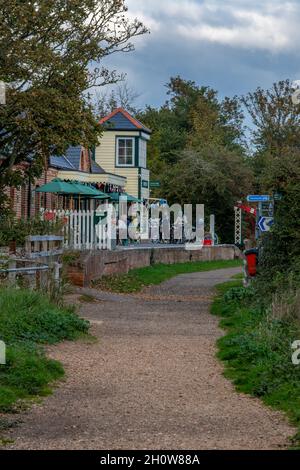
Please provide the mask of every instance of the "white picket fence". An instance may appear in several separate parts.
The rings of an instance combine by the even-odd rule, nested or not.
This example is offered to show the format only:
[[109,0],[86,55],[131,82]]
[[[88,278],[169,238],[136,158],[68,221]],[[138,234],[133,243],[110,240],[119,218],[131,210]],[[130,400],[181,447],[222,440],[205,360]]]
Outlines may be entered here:
[[77,250],[93,250],[97,249],[102,250],[112,250],[112,239],[113,235],[112,230],[113,222],[112,215],[108,209],[107,218],[102,223],[98,220],[96,211],[92,210],[68,211],[70,210],[43,210],[41,215],[43,219],[53,221],[62,220],[64,223],[64,247],[67,248]]

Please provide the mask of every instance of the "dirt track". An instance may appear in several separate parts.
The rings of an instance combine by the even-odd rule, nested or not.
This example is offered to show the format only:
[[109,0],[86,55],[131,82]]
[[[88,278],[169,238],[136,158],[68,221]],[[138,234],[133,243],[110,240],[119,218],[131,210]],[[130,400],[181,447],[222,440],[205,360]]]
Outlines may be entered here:
[[93,322],[92,332],[99,340],[95,343],[63,343],[51,349],[51,356],[63,362],[67,373],[66,381],[55,390],[54,394],[21,416],[22,424],[6,435],[15,442],[5,448],[24,449],[274,449],[289,445],[288,438],[294,431],[282,415],[265,407],[256,399],[236,393],[231,384],[222,375],[222,367],[215,357],[216,340],[222,333],[218,327],[218,320],[209,314],[209,305],[215,284],[228,280],[239,268],[179,276],[156,287],[151,287],[138,297],[113,295],[97,292],[98,302],[81,305],[81,314]]

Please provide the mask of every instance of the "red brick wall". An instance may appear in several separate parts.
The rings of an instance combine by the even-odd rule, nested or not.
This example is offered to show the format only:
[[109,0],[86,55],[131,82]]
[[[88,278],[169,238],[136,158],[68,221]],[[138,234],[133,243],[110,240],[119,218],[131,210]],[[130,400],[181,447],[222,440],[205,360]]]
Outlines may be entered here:
[[40,178],[36,179],[31,185],[27,184],[19,188],[7,188],[6,193],[10,198],[10,207],[15,212],[17,217],[20,218],[34,217],[42,207],[47,209],[56,208],[57,196],[53,194],[36,193],[34,189],[51,181],[57,176],[58,170],[51,168],[46,171],[44,171]]

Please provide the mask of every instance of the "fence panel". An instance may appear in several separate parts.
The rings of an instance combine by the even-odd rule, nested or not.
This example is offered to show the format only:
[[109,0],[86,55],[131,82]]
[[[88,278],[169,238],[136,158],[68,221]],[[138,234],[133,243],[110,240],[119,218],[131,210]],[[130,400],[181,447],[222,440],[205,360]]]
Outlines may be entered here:
[[[64,224],[63,232],[64,238],[64,247],[77,250],[87,250],[97,249],[102,250],[111,249],[111,242],[110,238],[111,234],[110,224],[107,224],[106,220],[101,223],[101,221],[97,223],[95,216],[97,211],[89,210],[72,211],[54,210],[44,210],[41,215],[43,217],[50,217],[52,221],[63,220]],[[111,211],[108,210],[107,220],[109,220],[111,216]],[[53,217],[49,216],[50,213]]]

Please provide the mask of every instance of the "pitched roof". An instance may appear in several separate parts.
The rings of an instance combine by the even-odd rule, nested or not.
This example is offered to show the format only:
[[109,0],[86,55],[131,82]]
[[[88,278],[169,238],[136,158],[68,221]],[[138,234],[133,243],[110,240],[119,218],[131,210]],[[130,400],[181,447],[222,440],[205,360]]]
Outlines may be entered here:
[[80,170],[81,147],[82,146],[78,146],[74,147],[69,147],[66,151],[65,155],[61,156],[51,156],[50,159],[50,165],[56,167],[56,168],[74,170]]
[[139,130],[151,135],[151,130],[146,127],[142,123],[132,116],[125,110],[122,108],[117,108],[111,113],[100,120],[99,123],[101,125],[108,125],[106,130],[126,130],[130,131],[135,130]]
[[60,169],[69,169],[74,170],[75,168],[68,159],[64,156],[50,156],[50,166]]
[[66,154],[65,156],[72,165],[76,170],[80,170],[80,166],[81,158],[82,147],[80,145],[78,146],[72,146],[67,149]]
[[93,160],[91,160],[91,173],[96,174],[102,174],[106,173],[104,169]]
[[[81,171],[80,166],[80,162],[82,146],[77,146],[75,147],[69,147],[66,152],[65,156],[50,156],[50,166],[63,170],[72,170]],[[91,174],[106,174],[105,170],[97,163],[94,160],[90,159],[91,163]]]

